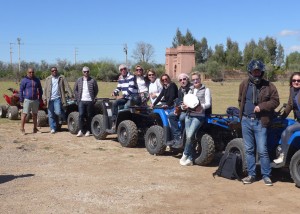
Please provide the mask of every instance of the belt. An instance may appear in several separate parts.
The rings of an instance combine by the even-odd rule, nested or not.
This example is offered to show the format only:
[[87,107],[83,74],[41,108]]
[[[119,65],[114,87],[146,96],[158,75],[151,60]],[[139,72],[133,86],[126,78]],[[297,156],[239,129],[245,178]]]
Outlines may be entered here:
[[254,116],[242,115],[245,117],[252,120],[258,120],[260,118],[254,117],[256,116],[252,117]]

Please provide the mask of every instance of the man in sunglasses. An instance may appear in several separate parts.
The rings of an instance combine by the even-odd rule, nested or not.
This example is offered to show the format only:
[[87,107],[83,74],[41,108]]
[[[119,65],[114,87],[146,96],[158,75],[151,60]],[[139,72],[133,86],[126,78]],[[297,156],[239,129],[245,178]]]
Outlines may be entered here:
[[257,60],[251,60],[247,67],[249,78],[246,79],[240,84],[238,97],[238,101],[240,109],[240,114],[239,116],[241,120],[243,140],[244,141],[248,176],[242,179],[243,184],[250,184],[256,181],[256,156],[255,149],[259,156],[261,168],[261,175],[266,186],[273,186],[270,176],[271,172],[270,161],[267,148],[267,128],[270,124],[272,115],[279,104],[279,96],[275,85],[263,78],[265,67],[261,61]]
[[34,74],[35,72],[33,68],[28,68],[27,72],[27,76],[26,76],[21,80],[20,87],[19,96],[20,94],[20,103],[22,107],[23,105],[23,109],[21,117],[21,131],[22,135],[25,135],[25,128],[24,130],[26,116],[31,113],[32,113],[33,125],[34,125],[33,129],[33,133],[37,133],[38,132],[37,125],[37,116],[39,105],[39,104],[42,100],[43,91],[42,88],[40,81]]
[[66,123],[66,116],[63,107],[66,107],[67,103],[66,97],[69,96],[70,98],[74,98],[74,95],[72,90],[67,80],[64,76],[59,74],[57,67],[51,67],[50,72],[51,70],[51,75],[47,77],[45,81],[44,92],[44,104],[47,106],[48,110],[48,116],[50,128],[50,133],[52,134],[56,133],[57,130],[56,117],[59,117],[59,122],[62,123]]
[[76,100],[77,100],[79,113],[79,131],[77,135],[77,137],[82,137],[83,135],[83,127],[85,115],[87,117],[86,120],[86,130],[85,135],[86,137],[90,135],[91,127],[91,122],[93,115],[93,109],[94,103],[98,93],[98,85],[96,80],[91,77],[90,76],[90,71],[88,67],[84,66],[82,70],[82,72],[83,76],[79,78],[76,82],[74,86],[74,92]]
[[[173,136],[173,139],[167,142],[167,146],[171,146],[174,148],[181,148],[183,144],[182,139],[181,141],[182,132],[184,129],[186,110],[182,110],[181,107],[183,100],[184,95],[187,94],[192,84],[190,82],[189,77],[186,73],[183,73],[179,74],[178,79],[180,86],[178,90],[178,97],[175,103],[175,110],[168,115],[168,117],[171,127],[171,132]],[[179,120],[181,124],[181,128],[179,128],[178,123]],[[179,107],[179,112],[178,110]]]

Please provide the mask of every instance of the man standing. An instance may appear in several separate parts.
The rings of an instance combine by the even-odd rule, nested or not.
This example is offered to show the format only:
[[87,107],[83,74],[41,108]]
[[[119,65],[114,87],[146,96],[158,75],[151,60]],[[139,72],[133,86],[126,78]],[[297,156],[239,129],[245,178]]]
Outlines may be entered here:
[[77,137],[79,137],[83,136],[83,128],[84,118],[85,114],[87,116],[86,125],[86,131],[85,136],[89,136],[90,134],[91,126],[91,122],[93,115],[93,107],[96,96],[97,98],[98,90],[98,85],[96,81],[96,80],[89,76],[90,69],[89,71],[89,69],[86,65],[82,70],[83,75],[84,76],[79,78],[76,82],[74,86],[74,91],[76,100],[77,100],[79,112],[79,131],[77,135]]
[[37,114],[40,102],[42,101],[43,90],[39,79],[34,75],[34,69],[32,68],[28,68],[27,72],[27,76],[26,76],[21,80],[20,87],[20,102],[22,107],[23,105],[23,111],[21,117],[21,132],[24,136],[25,135],[25,131],[24,127],[27,114],[32,113],[33,125],[34,125],[33,129],[33,133],[37,133],[38,132],[37,125]]
[[[178,98],[175,104],[175,110],[168,115],[168,117],[171,127],[171,132],[173,136],[172,140],[167,142],[167,145],[171,146],[174,148],[180,148],[184,145],[181,138],[182,132],[184,129],[186,110],[181,109],[182,104],[184,95],[187,94],[190,89],[192,85],[190,82],[189,77],[186,73],[183,73],[179,74],[178,79],[180,86],[178,92]],[[181,124],[181,128],[178,127],[178,122],[179,120]],[[180,109],[178,113],[176,108]]]
[[251,60],[247,67],[249,78],[245,79],[240,85],[238,99],[240,110],[240,116],[242,128],[242,133],[245,146],[246,160],[247,164],[248,176],[241,180],[245,184],[252,184],[256,179],[256,164],[255,143],[256,145],[256,149],[260,159],[261,171],[265,185],[271,186],[273,185],[270,177],[271,172],[270,161],[267,149],[267,127],[270,123],[274,111],[279,105],[279,96],[275,85],[263,78],[265,67],[261,61],[257,60]]
[[116,121],[118,110],[118,106],[126,104],[128,100],[139,98],[138,89],[134,75],[130,74],[127,70],[127,66],[125,64],[121,64],[119,67],[120,74],[117,87],[112,94],[112,96],[119,96],[119,92],[122,92],[122,96],[115,100],[112,106],[112,127],[111,129],[107,129],[106,132],[111,133],[115,133],[116,131]]
[[64,76],[59,74],[57,68],[58,67],[53,67],[49,70],[51,70],[51,75],[46,78],[44,90],[45,94],[44,102],[47,106],[48,110],[48,115],[50,128],[51,130],[51,134],[54,134],[57,130],[56,117],[59,117],[59,122],[66,122],[66,116],[64,110],[63,112],[63,107],[66,107],[67,103],[66,98],[66,93],[67,91],[69,97],[72,98],[74,97],[72,90],[69,84]]

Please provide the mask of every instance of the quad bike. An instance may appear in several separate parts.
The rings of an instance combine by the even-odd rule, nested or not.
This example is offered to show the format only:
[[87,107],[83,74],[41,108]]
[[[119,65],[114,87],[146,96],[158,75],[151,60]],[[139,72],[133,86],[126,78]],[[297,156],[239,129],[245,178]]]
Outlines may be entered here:
[[[222,151],[229,141],[241,135],[241,131],[239,124],[239,120],[236,116],[225,114],[208,114],[205,118],[205,123],[201,127],[195,134],[193,142],[196,151],[195,164],[200,165],[208,165],[213,159],[215,155],[216,151]],[[155,118],[155,124],[148,129],[145,135],[145,144],[147,149],[150,154],[157,155],[162,155],[166,149],[167,141],[172,140],[171,129],[168,119],[168,114],[175,109],[155,108],[152,113],[152,117]],[[185,140],[185,132],[183,129],[183,137],[182,135],[183,147],[179,149],[183,151]],[[174,151],[178,151],[177,147]],[[180,126],[180,121],[177,125]]]
[[[288,118],[283,119],[280,116],[282,110],[285,106],[283,106],[279,111],[275,113],[270,126],[267,130],[267,145],[269,156],[271,162],[278,157],[281,145],[281,134],[288,126],[292,125],[296,122],[294,119]],[[295,183],[297,187],[300,187],[300,129],[292,134],[288,142],[289,148],[285,155],[286,158],[284,160],[281,164],[277,164],[271,163],[272,168],[289,168],[291,176]],[[226,152],[233,152],[241,156],[242,161],[243,171],[245,175],[247,172],[247,167],[246,162],[244,145],[243,138],[236,138],[231,140],[226,147]],[[259,164],[259,158],[256,154],[256,160]]]
[[91,129],[93,134],[95,138],[101,140],[106,139],[107,135],[112,134],[117,134],[119,143],[124,147],[136,147],[139,142],[143,141],[147,128],[151,126],[155,121],[149,116],[152,109],[146,106],[138,106],[130,100],[123,106],[119,107],[118,114],[116,120],[116,133],[109,133],[105,130],[111,129],[112,125],[112,102],[116,99],[102,98],[98,99],[101,106],[101,112],[93,117],[91,124]]
[[[12,92],[12,94],[11,96],[4,94],[3,96],[7,104],[5,105],[1,105],[0,108],[0,118],[4,118],[6,117],[11,120],[16,120],[20,118],[21,116],[21,111],[23,107],[21,106],[19,98],[19,91],[15,89],[11,88],[6,89]],[[28,114],[26,118],[26,122],[30,122],[29,121],[31,118],[31,114]],[[43,102],[41,100],[39,108],[42,109],[44,106]]]

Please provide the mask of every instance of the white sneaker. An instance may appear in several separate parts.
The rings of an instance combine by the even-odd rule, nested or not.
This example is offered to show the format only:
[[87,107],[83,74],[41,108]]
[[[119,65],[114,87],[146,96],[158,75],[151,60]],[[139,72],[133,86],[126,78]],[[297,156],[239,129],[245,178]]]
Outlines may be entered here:
[[284,158],[284,153],[280,153],[279,157],[278,158],[273,160],[274,163],[279,164],[283,162]]
[[185,161],[186,163],[187,157],[183,152],[182,158],[180,160],[180,164],[183,165],[184,165]]
[[188,159],[183,163],[180,165],[187,166],[192,166],[193,165],[193,161],[189,159]]
[[82,137],[83,135],[84,134],[80,131],[82,130],[80,130],[77,135],[77,137]]
[[51,129],[50,133],[53,134],[55,134],[55,130],[53,129]]
[[90,135],[90,131],[88,131],[85,133],[85,137],[91,136]]

